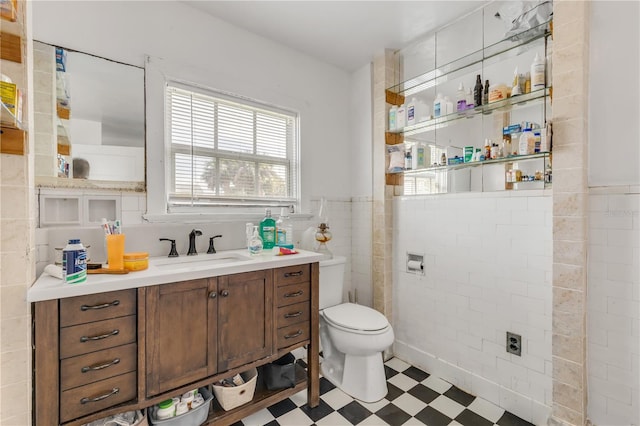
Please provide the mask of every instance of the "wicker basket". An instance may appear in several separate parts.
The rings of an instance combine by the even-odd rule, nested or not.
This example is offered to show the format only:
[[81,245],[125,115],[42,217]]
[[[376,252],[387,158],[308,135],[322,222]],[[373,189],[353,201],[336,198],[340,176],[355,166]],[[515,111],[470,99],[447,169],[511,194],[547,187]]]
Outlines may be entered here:
[[224,410],[227,411],[251,401],[255,391],[257,379],[257,370],[254,368],[240,374],[245,382],[243,385],[232,387],[226,387],[213,384],[213,391],[216,398]]

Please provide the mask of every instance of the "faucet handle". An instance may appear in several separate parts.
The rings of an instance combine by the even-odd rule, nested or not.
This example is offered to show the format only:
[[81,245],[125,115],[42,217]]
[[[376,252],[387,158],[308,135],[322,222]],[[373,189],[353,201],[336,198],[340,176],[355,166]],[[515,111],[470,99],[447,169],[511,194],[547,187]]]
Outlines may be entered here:
[[215,254],[216,252],[216,250],[214,246],[214,239],[216,238],[220,238],[223,236],[221,235],[216,235],[209,238],[209,247],[207,253],[210,254]]
[[168,257],[178,257],[179,255],[176,249],[176,239],[160,238],[159,241],[170,241],[171,243],[170,254],[169,252]]

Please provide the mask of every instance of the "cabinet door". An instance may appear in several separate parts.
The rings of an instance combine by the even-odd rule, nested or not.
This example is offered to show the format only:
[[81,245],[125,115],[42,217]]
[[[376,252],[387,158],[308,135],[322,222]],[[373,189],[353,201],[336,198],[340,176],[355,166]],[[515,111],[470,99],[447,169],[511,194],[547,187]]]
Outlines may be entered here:
[[217,278],[209,278],[161,285],[152,287],[147,290],[146,307],[147,352],[146,356],[147,372],[147,395],[155,395],[209,376],[216,373],[217,355],[216,327],[217,315]]
[[218,278],[218,288],[219,292],[218,303],[219,316],[218,323],[218,367],[220,372],[269,356],[273,353],[273,289],[272,270],[267,270],[231,275]]

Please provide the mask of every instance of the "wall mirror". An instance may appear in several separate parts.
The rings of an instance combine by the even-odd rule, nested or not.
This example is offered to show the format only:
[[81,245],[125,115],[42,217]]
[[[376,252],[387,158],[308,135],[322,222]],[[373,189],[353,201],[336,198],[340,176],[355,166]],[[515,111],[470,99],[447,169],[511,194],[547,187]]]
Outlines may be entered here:
[[35,164],[36,185],[44,187],[79,188],[99,188],[144,191],[145,183],[144,69],[39,42],[34,42],[34,98]]

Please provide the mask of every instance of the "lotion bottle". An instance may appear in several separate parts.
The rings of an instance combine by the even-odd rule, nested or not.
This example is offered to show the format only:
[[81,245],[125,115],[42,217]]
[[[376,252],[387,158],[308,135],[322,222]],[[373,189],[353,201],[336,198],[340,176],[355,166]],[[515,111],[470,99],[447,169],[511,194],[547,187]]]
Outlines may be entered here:
[[531,90],[533,91],[545,88],[545,61],[544,56],[542,59],[537,52],[531,67]]

